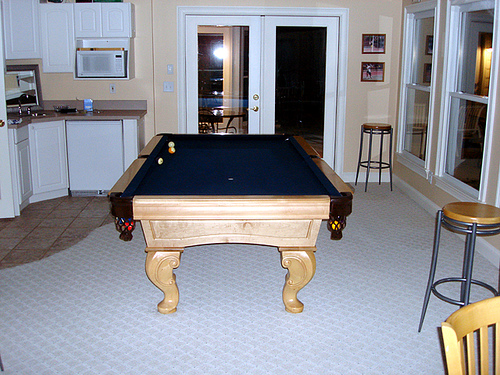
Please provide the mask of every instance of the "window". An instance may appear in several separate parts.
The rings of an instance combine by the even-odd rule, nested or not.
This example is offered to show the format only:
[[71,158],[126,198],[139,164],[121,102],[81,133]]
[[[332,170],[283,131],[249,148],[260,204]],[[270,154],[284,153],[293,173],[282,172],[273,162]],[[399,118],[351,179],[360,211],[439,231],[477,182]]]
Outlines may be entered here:
[[401,91],[401,102],[399,120],[402,130],[399,134],[398,143],[398,150],[401,162],[418,173],[425,175],[424,169],[426,157],[429,129],[429,118],[432,88],[432,72],[435,26],[435,2],[427,2],[410,6],[405,9],[405,27],[403,61],[403,71]]
[[477,197],[481,187],[482,173],[485,151],[485,139],[489,98],[490,72],[492,53],[493,28],[494,20],[494,1],[476,1],[454,7],[453,16],[450,25],[448,83],[447,98],[449,109],[447,124],[446,150],[444,172],[446,176],[455,180],[455,184],[464,191]]

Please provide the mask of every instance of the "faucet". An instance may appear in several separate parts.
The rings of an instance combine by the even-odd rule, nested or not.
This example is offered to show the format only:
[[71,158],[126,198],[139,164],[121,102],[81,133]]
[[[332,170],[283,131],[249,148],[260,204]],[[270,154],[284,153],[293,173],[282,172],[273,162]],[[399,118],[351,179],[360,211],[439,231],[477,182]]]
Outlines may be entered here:
[[[22,99],[29,99],[29,96],[27,94],[23,94],[19,96],[18,101],[18,108],[19,114],[21,117],[22,113]],[[28,110],[28,114],[30,111],[31,110]]]

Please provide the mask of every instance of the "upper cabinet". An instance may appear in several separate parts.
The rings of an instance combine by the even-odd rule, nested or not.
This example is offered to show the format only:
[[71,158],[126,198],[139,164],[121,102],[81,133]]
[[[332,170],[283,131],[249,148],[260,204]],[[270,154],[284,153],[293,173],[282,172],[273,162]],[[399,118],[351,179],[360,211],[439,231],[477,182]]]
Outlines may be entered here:
[[32,59],[41,57],[40,42],[38,29],[39,21],[39,11],[38,13],[39,0],[2,0],[5,46],[5,59]]
[[75,34],[76,38],[133,38],[133,9],[131,3],[78,3],[74,4],[75,16]]
[[64,4],[40,4],[40,27],[42,39],[42,49],[43,71],[46,73],[74,72],[75,46],[74,19],[73,4],[69,3]]

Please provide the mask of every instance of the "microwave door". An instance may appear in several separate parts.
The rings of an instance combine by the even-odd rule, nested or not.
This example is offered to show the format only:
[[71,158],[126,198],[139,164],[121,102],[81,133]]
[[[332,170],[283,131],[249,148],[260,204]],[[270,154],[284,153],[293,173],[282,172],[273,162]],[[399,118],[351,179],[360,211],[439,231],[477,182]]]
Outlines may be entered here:
[[82,78],[107,78],[105,77],[114,78],[121,78],[126,77],[126,51],[77,51],[77,77]]

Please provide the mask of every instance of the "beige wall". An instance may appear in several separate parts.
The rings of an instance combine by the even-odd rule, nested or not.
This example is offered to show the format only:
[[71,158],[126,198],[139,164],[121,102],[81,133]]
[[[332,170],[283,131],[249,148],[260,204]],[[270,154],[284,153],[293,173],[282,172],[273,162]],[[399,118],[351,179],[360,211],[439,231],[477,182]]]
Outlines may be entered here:
[[[349,41],[345,153],[345,172],[354,172],[356,167],[359,138],[359,126],[366,121],[395,123],[398,87],[400,51],[401,17],[402,11],[401,0],[335,0],[331,1],[287,0],[250,1],[238,0],[203,1],[187,0],[134,0],[136,32],[135,43],[135,78],[129,81],[75,81],[71,74],[42,74],[42,89],[45,100],[61,100],[90,98],[100,100],[148,100],[148,114],[146,120],[146,139],[159,132],[177,132],[177,31],[177,6],[207,6],[211,5],[226,6],[343,8],[349,8]],[[387,33],[387,52],[382,55],[361,55],[361,37],[362,33]],[[361,61],[380,61],[386,64],[385,83],[360,83]],[[175,81],[175,93],[163,93],[163,81]],[[109,82],[116,82],[116,94],[109,94]],[[166,75],[167,64],[174,64],[174,75]]]

